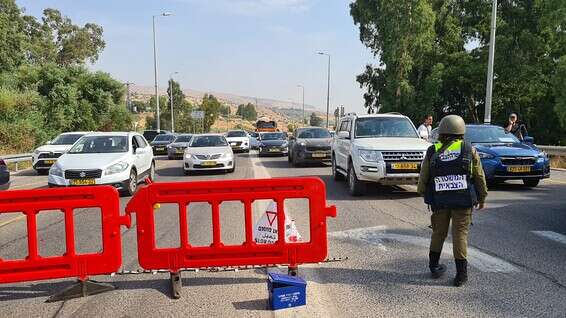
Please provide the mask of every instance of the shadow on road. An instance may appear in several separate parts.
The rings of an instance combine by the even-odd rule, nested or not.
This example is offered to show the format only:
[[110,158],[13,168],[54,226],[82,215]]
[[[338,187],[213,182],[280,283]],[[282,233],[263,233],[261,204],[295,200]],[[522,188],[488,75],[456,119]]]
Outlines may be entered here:
[[175,167],[168,167],[166,168],[156,169],[156,174],[160,176],[169,177],[177,177],[184,176],[183,169],[181,166],[177,166]]
[[269,310],[269,306],[268,304],[267,297],[264,299],[260,299],[245,301],[237,302],[233,302],[233,305],[236,310]]
[[[48,297],[69,287],[75,283],[72,281],[59,281],[61,282],[31,284],[27,286],[17,285],[19,286],[12,286],[0,287],[0,301],[25,299],[41,297]],[[112,284],[118,290],[144,290],[153,289],[169,297],[171,289],[168,276],[163,275],[163,279],[129,280],[106,280],[103,282]],[[185,289],[194,286],[227,285],[239,285],[265,283],[265,279],[254,277],[239,277],[241,278],[201,276],[202,277],[185,277],[181,280]]]

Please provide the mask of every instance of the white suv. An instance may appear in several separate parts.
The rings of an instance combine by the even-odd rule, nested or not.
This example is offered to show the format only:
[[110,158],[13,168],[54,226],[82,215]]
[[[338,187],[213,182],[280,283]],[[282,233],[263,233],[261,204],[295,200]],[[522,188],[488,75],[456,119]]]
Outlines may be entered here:
[[37,173],[42,175],[46,175],[52,165],[56,162],[58,158],[70,149],[77,140],[89,132],[68,132],[61,134],[47,144],[40,147],[35,150],[32,155],[32,164]]
[[146,177],[154,179],[155,171],[155,164],[152,149],[141,134],[129,132],[109,132],[107,133],[94,133],[86,135],[80,138],[67,153],[63,154],[51,168],[49,172],[48,182],[50,187],[109,185],[113,186],[122,193],[130,195],[136,192],[138,184]]
[[337,128],[332,147],[332,172],[335,180],[342,180],[347,177],[349,190],[352,195],[356,196],[364,194],[368,182],[372,182],[387,185],[413,185],[418,183],[421,162],[430,144],[420,138],[413,124],[408,117],[395,113],[391,114],[361,115],[363,116],[349,115],[341,119]]

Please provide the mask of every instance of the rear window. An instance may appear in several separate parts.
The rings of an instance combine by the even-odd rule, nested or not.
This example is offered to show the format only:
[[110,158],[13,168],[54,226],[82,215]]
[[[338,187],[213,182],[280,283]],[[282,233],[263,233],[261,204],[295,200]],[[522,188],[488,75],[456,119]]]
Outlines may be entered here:
[[243,131],[229,131],[226,136],[229,137],[247,137],[247,134]]
[[85,134],[63,134],[65,135],[60,135],[55,139],[53,140],[52,145],[70,145],[74,144],[77,140],[83,136]]
[[159,135],[155,137],[154,141],[173,141],[175,138],[175,136],[171,135]]

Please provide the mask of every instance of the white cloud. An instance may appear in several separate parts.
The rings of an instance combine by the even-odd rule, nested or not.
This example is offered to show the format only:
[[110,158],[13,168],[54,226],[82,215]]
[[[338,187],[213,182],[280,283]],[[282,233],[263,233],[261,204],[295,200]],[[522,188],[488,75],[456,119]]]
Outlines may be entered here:
[[274,12],[287,11],[307,11],[310,7],[310,2],[313,0],[177,0],[179,1],[197,5],[203,8],[223,11],[228,13],[246,15],[251,15],[266,14]]

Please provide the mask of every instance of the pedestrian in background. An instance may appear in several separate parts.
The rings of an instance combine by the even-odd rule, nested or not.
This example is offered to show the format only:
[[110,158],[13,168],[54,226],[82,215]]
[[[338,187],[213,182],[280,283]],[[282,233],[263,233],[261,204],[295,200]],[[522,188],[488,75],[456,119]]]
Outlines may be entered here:
[[425,140],[430,141],[431,136],[432,134],[432,130],[433,116],[429,114],[427,114],[427,115],[423,117],[423,122],[418,128],[418,133],[420,137],[421,138]]
[[439,126],[439,141],[429,148],[423,161],[417,190],[425,199],[425,203],[432,207],[431,221],[433,230],[429,253],[429,268],[434,279],[439,278],[446,272],[446,266],[439,263],[443,245],[448,233],[450,222],[452,222],[452,230],[453,252],[457,272],[452,285],[460,287],[468,281],[467,266],[467,252],[469,227],[472,219],[472,211],[475,206],[479,210],[484,209],[484,203],[487,196],[487,187],[485,177],[479,156],[470,143],[464,141],[465,128],[465,122],[460,116],[450,115],[443,118]]
[[505,131],[514,135],[520,140],[523,141],[524,137],[527,136],[527,133],[525,125],[519,121],[517,113],[514,112],[509,115],[508,123],[505,127]]

